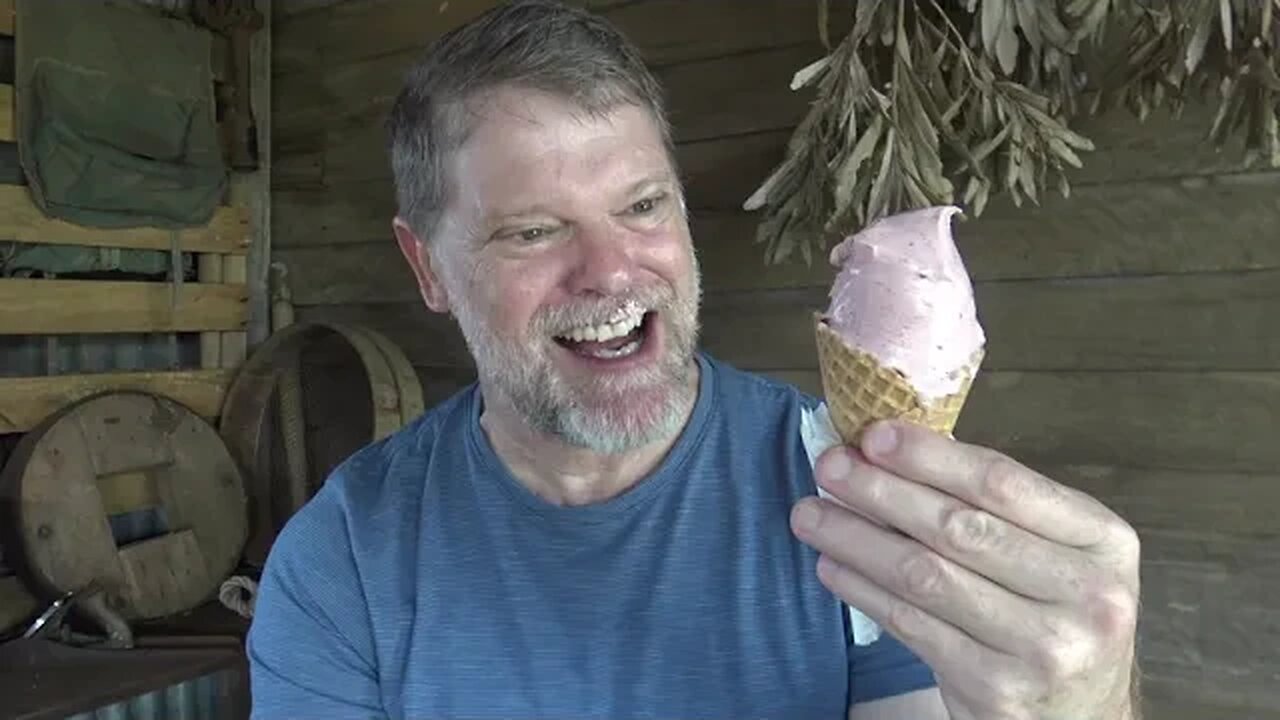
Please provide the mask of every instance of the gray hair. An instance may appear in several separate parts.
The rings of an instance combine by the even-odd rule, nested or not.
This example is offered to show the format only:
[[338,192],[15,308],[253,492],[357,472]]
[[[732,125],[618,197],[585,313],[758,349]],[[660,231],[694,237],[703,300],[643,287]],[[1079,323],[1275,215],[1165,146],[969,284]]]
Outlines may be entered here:
[[387,120],[389,152],[400,214],[421,238],[431,236],[448,197],[447,159],[465,141],[470,129],[465,121],[468,101],[503,85],[535,89],[565,98],[589,115],[601,116],[627,103],[648,110],[657,122],[669,157],[675,155],[661,87],[644,63],[639,52],[616,28],[592,13],[551,0],[517,0],[488,12],[440,37],[411,68]]

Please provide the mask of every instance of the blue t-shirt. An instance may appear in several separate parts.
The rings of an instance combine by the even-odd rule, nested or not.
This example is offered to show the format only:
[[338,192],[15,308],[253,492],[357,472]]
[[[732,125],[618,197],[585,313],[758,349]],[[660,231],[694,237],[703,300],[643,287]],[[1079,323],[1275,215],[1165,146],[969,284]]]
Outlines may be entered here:
[[887,633],[869,646],[852,645],[841,603],[815,577],[816,552],[793,537],[788,524],[793,503],[817,490],[799,433],[801,409],[816,402],[792,387],[743,372],[701,354],[700,390],[691,419],[660,467],[630,490],[606,502],[584,507],[555,506],[538,498],[508,473],[480,428],[481,395],[472,385],[398,433],[351,456],[278,536],[265,569],[248,642],[255,718],[765,718],[837,720],[846,716],[849,705],[934,686],[930,669]]

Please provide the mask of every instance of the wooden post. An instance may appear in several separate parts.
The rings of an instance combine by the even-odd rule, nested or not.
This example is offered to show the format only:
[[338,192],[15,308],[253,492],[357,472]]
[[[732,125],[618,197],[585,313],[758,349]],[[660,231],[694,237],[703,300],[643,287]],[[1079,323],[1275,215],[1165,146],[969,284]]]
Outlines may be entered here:
[[[222,346],[221,333],[214,331],[200,333],[200,339],[201,369],[215,369],[221,367],[221,350]],[[199,283],[221,283],[223,278],[223,255],[212,253],[198,253],[197,258],[197,275]]]
[[[246,335],[245,331],[234,331],[221,333],[221,355],[220,359],[222,368],[233,369],[239,366],[245,359],[247,350]],[[227,255],[222,257],[222,282],[242,285],[246,283],[247,273],[246,257],[242,255]]]

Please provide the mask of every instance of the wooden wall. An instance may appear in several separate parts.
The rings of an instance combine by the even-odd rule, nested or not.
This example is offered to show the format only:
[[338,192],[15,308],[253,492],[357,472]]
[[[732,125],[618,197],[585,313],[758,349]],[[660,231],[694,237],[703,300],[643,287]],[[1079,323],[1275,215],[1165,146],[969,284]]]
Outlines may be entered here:
[[[991,342],[986,363],[958,432],[961,438],[995,446],[1110,503],[1138,527],[1144,538],[1143,655],[1152,716],[1172,720],[1280,718],[1280,611],[1275,601],[1280,581],[1280,344],[1280,173],[1244,170],[1238,153],[1214,153],[1202,140],[1206,110],[1193,108],[1180,120],[1158,117],[1141,124],[1121,114],[1088,125],[1100,149],[1086,157],[1070,200],[1051,197],[1040,207],[1015,208],[1001,200],[958,230]],[[393,202],[380,125],[403,70],[425,42],[493,2],[347,2],[278,19],[275,41],[274,259],[287,263],[300,316],[352,319],[384,330],[408,351],[435,398],[471,377],[470,362],[454,328],[424,310],[388,229]],[[667,87],[707,290],[704,347],[725,360],[819,390],[809,313],[824,304],[829,268],[793,265],[764,269],[752,240],[756,219],[738,208],[781,156],[785,140],[811,98],[786,89],[793,72],[817,57],[815,2],[783,0],[597,0],[592,3],[637,41]],[[769,333],[770,343],[744,341],[753,329]]]

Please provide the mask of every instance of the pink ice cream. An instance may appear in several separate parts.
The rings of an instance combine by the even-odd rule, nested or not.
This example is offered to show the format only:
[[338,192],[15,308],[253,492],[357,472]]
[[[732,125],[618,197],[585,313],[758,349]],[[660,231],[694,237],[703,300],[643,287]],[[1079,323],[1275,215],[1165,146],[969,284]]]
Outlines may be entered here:
[[833,248],[829,261],[840,268],[831,291],[831,303],[824,319],[846,344],[872,355],[883,365],[900,371],[921,395],[932,400],[959,392],[968,376],[973,373],[975,356],[985,345],[985,335],[977,317],[971,281],[952,237],[951,218],[962,211],[956,206],[942,206],[910,211],[880,219]]

